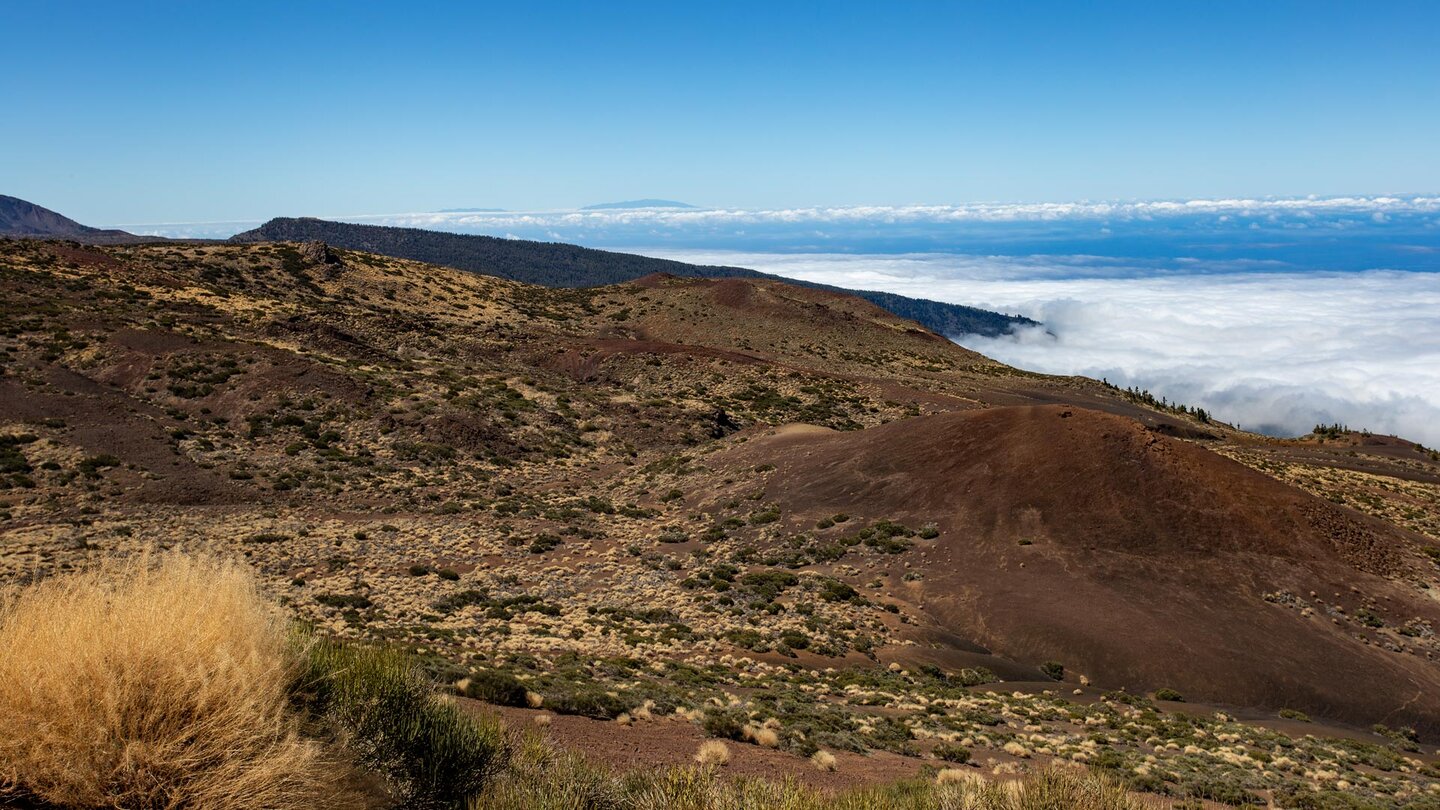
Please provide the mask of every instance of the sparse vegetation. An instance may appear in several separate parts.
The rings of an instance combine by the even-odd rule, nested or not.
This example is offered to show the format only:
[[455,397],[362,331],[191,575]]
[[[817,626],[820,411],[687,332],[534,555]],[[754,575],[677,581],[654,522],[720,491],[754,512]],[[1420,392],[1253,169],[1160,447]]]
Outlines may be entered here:
[[[1040,792],[1051,762],[1088,768],[1099,782],[1185,801],[1249,802],[1267,792],[1319,807],[1354,800],[1383,808],[1424,799],[1440,774],[1403,727],[1362,742],[1330,739],[1323,715],[1292,736],[1232,720],[1163,688],[1150,695],[1092,689],[1063,645],[1020,693],[986,670],[924,664],[950,580],[936,563],[959,549],[994,552],[995,573],[1034,577],[1073,549],[1060,522],[1017,520],[987,539],[944,511],[896,501],[886,511],[845,495],[805,500],[792,493],[805,456],[776,454],[767,427],[800,421],[851,431],[949,408],[942,402],[977,394],[992,376],[1052,399],[1073,393],[1151,407],[1080,380],[1033,377],[869,320],[874,311],[755,286],[742,291],[807,316],[732,324],[712,315],[714,284],[672,280],[612,289],[546,290],[345,250],[323,266],[299,247],[188,245],[103,248],[74,263],[53,243],[0,243],[0,358],[16,395],[63,406],[63,417],[8,422],[0,435],[0,532],[17,552],[0,559],[4,580],[19,584],[156,544],[234,552],[310,631],[293,636],[281,625],[289,676],[282,724],[354,789],[381,789],[380,802],[454,804],[477,792],[476,806],[638,806],[683,794],[694,808],[773,799],[780,806],[933,806],[983,795],[985,779],[1009,775]],[[1206,439],[1252,467],[1431,539],[1373,563],[1397,566],[1408,593],[1432,582],[1440,555],[1440,497],[1419,454],[1385,462],[1411,478],[1291,462]],[[449,709],[476,706],[463,698],[543,712],[552,733],[593,722],[642,739],[649,723],[680,724],[691,735],[668,768],[629,774],[498,734],[495,725]],[[1440,654],[1433,621],[1398,598],[1289,586],[1254,602],[1356,638],[1386,657]],[[873,750],[905,757],[920,779],[831,794],[727,776],[752,756],[782,757],[808,780],[851,780]],[[707,770],[689,761],[702,733],[726,740],[736,763]],[[811,321],[834,305],[850,326],[819,341]],[[1224,435],[1206,414],[1161,402]],[[949,631],[968,641],[971,629],[949,617]],[[124,269],[97,272],[95,255]],[[845,764],[830,778],[825,754]],[[90,432],[103,419],[114,439]]]

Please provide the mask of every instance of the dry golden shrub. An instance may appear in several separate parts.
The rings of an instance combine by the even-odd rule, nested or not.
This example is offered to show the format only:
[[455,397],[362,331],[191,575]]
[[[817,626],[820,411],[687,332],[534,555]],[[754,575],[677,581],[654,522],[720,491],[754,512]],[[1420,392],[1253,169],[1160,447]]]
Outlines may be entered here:
[[296,669],[284,619],[262,596],[250,571],[237,563],[171,553],[108,562],[90,570],[58,576],[5,595],[0,612],[0,788],[66,807],[200,807],[232,810],[326,806],[340,768],[328,760],[319,743],[301,738],[286,699]]
[[730,758],[729,747],[719,740],[709,740],[702,743],[697,750],[694,760],[703,766],[717,766],[726,764]]

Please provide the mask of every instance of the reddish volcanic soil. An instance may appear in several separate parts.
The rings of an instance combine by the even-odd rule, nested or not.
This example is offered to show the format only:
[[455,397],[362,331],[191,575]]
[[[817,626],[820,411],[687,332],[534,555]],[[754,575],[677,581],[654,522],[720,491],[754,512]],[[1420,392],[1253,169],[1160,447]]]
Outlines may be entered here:
[[934,521],[942,532],[935,540],[919,540],[906,559],[924,578],[906,583],[894,571],[887,583],[895,597],[921,606],[937,625],[922,631],[928,641],[951,634],[1031,667],[1053,659],[1103,685],[1137,690],[1170,687],[1196,699],[1267,709],[1292,708],[1347,722],[1409,724],[1429,733],[1440,731],[1440,664],[1412,652],[1383,649],[1394,641],[1349,618],[1366,607],[1392,629],[1417,616],[1440,624],[1440,602],[1402,580],[1403,553],[1416,540],[1357,513],[1306,494],[1198,446],[1159,434],[1126,417],[1073,407],[1053,405],[986,409],[921,417],[852,433],[782,430],[726,454],[722,463],[777,465],[766,492],[797,530],[842,510],[869,521],[888,517],[914,527]]

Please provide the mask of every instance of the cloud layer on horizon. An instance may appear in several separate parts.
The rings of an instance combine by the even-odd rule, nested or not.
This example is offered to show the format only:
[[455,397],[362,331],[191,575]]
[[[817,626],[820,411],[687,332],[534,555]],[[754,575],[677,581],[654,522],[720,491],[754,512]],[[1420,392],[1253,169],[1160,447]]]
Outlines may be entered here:
[[1440,274],[1390,271],[1345,272],[1217,272],[1158,275],[1138,274],[1075,278],[1064,261],[1046,270],[1052,257],[869,256],[678,251],[646,251],[652,254],[699,263],[740,265],[791,277],[863,289],[877,289],[1027,315],[1046,325],[1004,338],[960,337],[962,344],[1007,363],[1031,370],[1103,378],[1122,386],[1136,385],[1173,400],[1207,408],[1224,420],[1271,433],[1302,434],[1321,421],[1401,435],[1431,446],[1440,445],[1440,279]]
[[[1393,215],[1440,215],[1440,196],[1378,196],[1279,198],[1242,198],[1122,202],[967,203],[958,205],[830,206],[759,209],[718,208],[524,211],[504,212],[415,212],[409,213],[330,215],[322,218],[349,222],[500,235],[510,232],[524,233],[528,239],[551,230],[558,239],[566,231],[580,232],[618,228],[676,229],[816,225],[927,225],[1080,221],[1142,221],[1201,216],[1224,222],[1232,218],[1286,219],[1299,224],[1328,217],[1364,217],[1378,223]],[[257,222],[116,224],[155,235],[190,236],[215,233],[219,228],[252,226]]]

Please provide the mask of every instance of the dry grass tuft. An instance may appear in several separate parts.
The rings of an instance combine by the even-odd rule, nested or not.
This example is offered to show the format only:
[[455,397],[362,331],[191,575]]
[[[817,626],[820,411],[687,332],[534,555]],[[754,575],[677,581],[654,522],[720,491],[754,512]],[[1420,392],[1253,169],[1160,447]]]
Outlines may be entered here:
[[141,557],[51,579],[8,595],[0,610],[0,787],[53,804],[79,808],[122,807],[201,807],[228,810],[325,806],[333,792],[332,775],[342,770],[325,758],[319,743],[300,738],[286,699],[296,669],[283,618],[261,597],[250,571],[236,563],[171,554]]
[[838,769],[838,765],[836,757],[828,751],[821,750],[815,752],[810,759],[811,763],[816,769],[827,772],[832,772]]
[[730,752],[725,743],[717,740],[707,740],[700,745],[694,758],[696,762],[703,766],[717,766],[726,764],[730,758]]
[[966,785],[978,787],[985,785],[985,778],[970,770],[955,768],[940,769],[936,775],[936,783],[940,785]]
[[745,726],[742,730],[742,738],[759,746],[773,748],[778,747],[781,741],[778,732],[770,726],[756,726],[752,724]]

